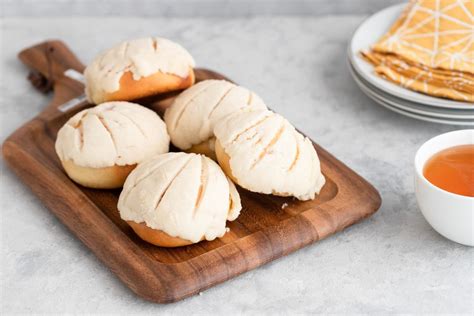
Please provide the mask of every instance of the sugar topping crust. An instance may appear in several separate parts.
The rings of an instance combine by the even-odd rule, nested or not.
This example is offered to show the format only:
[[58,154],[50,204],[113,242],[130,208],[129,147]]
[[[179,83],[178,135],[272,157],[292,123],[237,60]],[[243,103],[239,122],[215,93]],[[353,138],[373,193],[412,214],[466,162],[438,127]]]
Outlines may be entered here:
[[71,117],[59,131],[57,137],[55,146],[57,154],[62,161],[70,160],[78,166],[96,168],[137,164],[157,154],[168,152],[170,140],[165,123],[156,113],[140,105],[128,102],[107,102],[80,112]]
[[243,110],[262,109],[266,109],[266,106],[260,97],[253,92],[247,89],[224,80],[206,80],[198,83],[182,92],[175,100],[169,109],[166,110],[164,118],[173,144],[182,150],[186,150],[193,146],[201,143],[213,137],[213,130],[215,125],[226,116],[235,112]]
[[320,191],[326,180],[321,172],[319,159],[312,142],[301,134],[283,117],[271,111],[265,110],[257,110],[246,112],[238,112],[227,117],[215,126],[214,132],[217,140],[229,158],[229,163],[232,175],[240,186],[255,192],[288,196],[293,196],[301,200],[313,199]]
[[171,236],[197,242],[203,239],[210,240],[223,236],[226,232],[226,220],[232,221],[236,219],[240,213],[241,208],[240,197],[234,185],[214,161],[202,155],[179,152],[163,154],[141,164],[130,174],[125,183],[117,205],[122,219],[139,223],[144,222],[148,227],[160,230]]
[[95,96],[117,91],[120,87],[120,80],[125,72],[131,72],[134,80],[138,80],[159,72],[176,75],[185,79],[189,74],[190,68],[194,67],[195,63],[193,58],[183,47],[176,43],[164,38],[153,37],[132,40],[123,42],[100,54],[87,66],[84,73],[86,81],[86,93],[90,101],[96,100]]

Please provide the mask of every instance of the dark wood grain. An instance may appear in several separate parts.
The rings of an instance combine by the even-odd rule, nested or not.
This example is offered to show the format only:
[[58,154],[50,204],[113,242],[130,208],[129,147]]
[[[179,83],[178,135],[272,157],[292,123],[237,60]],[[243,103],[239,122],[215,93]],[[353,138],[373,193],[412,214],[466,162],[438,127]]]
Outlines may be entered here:
[[[58,112],[57,106],[83,93],[83,85],[64,76],[64,70],[71,68],[81,71],[85,68],[63,43],[58,41],[50,41],[27,49],[19,53],[19,58],[33,70],[37,81],[34,85],[44,93],[50,86],[54,91],[52,102],[38,116],[15,131],[3,144],[3,154],[7,163],[57,217],[107,266],[135,293],[149,300],[162,303],[177,301],[329,236],[371,215],[379,208],[381,201],[379,194],[370,184],[318,145],[314,144],[320,157],[322,170],[327,179],[327,183],[318,197],[311,201],[302,202],[293,199],[257,194],[239,188],[243,206],[241,216],[234,222],[230,223],[231,232],[221,239],[180,248],[168,249],[153,246],[139,239],[125,222],[120,219],[116,205],[120,190],[94,190],[79,186],[70,180],[63,171],[54,150],[54,143],[57,131],[73,113],[91,105],[85,104],[67,113]],[[170,94],[156,98],[150,98],[141,102],[161,113],[176,94]],[[211,78],[223,78],[221,74],[198,68],[196,75],[198,81]],[[284,203],[289,205],[282,209]]]

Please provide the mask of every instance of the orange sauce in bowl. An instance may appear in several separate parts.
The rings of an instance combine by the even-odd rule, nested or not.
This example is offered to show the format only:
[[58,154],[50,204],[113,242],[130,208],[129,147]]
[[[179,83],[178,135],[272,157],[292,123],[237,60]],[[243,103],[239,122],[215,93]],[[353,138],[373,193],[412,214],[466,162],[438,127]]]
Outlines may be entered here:
[[470,145],[463,145],[451,147],[441,151],[432,156],[426,163],[423,172],[424,176],[429,182],[438,187],[449,192],[470,197],[474,197],[474,144]]

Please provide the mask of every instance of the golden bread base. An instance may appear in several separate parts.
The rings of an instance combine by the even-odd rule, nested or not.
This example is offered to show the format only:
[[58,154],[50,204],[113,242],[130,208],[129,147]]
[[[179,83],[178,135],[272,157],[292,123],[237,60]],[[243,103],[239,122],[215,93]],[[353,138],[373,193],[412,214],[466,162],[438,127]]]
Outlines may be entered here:
[[68,176],[77,183],[85,187],[97,189],[113,189],[122,187],[127,177],[137,164],[131,165],[120,166],[116,165],[111,167],[97,168],[85,167],[79,166],[69,160],[61,162]]
[[137,223],[133,221],[127,221],[127,222],[139,237],[145,241],[157,246],[164,247],[179,247],[194,244],[192,241],[187,240],[177,237],[173,237],[162,231],[148,227],[145,223]]
[[113,101],[130,101],[172,91],[185,89],[193,85],[195,81],[194,69],[190,68],[189,75],[185,78],[170,74],[159,72],[149,76],[136,80],[133,79],[133,74],[129,71],[123,74],[120,80],[120,86],[119,90],[109,93],[104,93],[101,100],[93,100],[99,103]]
[[219,141],[219,140],[216,139],[215,144],[215,152],[217,159],[219,165],[224,172],[235,184],[239,184],[240,185],[236,178],[233,176],[230,165],[230,158],[224,150],[221,145]]
[[200,154],[202,154],[216,161],[217,159],[213,144],[215,139],[216,138],[211,138],[199,144],[193,146],[186,150],[186,152]]

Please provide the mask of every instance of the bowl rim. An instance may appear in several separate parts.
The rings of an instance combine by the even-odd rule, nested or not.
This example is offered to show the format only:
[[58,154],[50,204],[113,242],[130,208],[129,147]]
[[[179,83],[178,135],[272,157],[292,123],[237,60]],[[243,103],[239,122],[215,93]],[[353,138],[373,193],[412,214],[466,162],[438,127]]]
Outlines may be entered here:
[[[460,130],[457,130],[440,134],[431,138],[426,141],[420,146],[416,152],[414,160],[414,164],[416,175],[420,178],[423,183],[434,190],[460,200],[474,202],[474,197],[467,196],[454,193],[448,191],[443,189],[436,186],[426,179],[424,175],[422,170],[429,158],[431,158],[434,154],[430,156],[423,161],[420,161],[421,150],[428,146],[433,145],[441,138],[448,136],[446,135],[465,134],[472,134],[473,138],[471,143],[465,143],[468,145],[474,144],[474,129],[464,129]],[[456,145],[452,146],[446,148],[448,148],[461,145]],[[420,163],[418,164],[418,160]],[[435,152],[438,153],[439,151]]]

